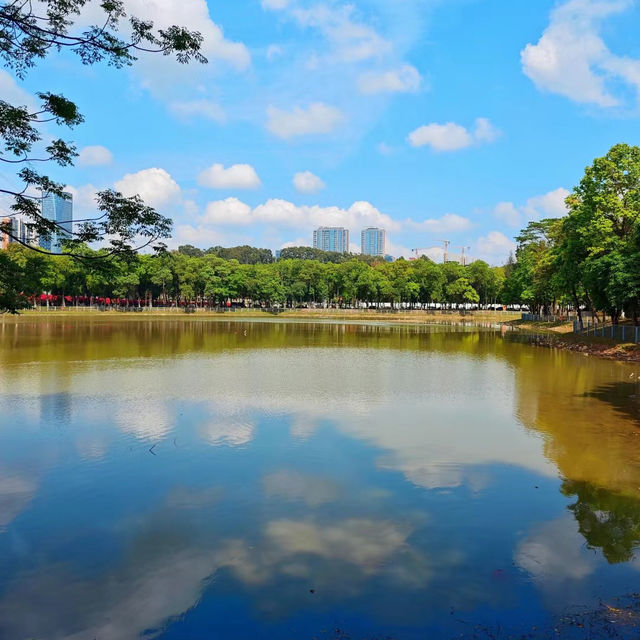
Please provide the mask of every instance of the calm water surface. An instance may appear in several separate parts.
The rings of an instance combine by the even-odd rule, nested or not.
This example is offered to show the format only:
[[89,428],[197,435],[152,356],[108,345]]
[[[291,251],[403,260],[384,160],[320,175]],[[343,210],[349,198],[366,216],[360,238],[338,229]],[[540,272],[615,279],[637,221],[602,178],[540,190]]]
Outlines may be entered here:
[[402,640],[467,637],[506,637],[525,632],[542,637],[564,613],[638,590],[640,578],[640,432],[639,367],[531,347],[510,334],[474,328],[207,321],[75,319],[21,320],[0,322],[0,638],[10,640],[232,639],[395,638]]

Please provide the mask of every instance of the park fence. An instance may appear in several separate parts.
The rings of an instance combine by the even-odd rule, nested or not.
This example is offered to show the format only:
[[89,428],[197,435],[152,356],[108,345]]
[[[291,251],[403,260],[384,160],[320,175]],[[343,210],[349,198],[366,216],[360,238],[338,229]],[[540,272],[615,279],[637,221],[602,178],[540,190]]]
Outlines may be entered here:
[[566,315],[547,315],[527,313],[522,313],[522,320],[526,322],[535,322],[554,323],[567,322],[570,318]]
[[640,327],[636,326],[621,324],[617,325],[601,323],[594,323],[588,322],[581,328],[578,320],[574,321],[574,333],[578,335],[597,337],[609,339],[618,342],[640,343]]

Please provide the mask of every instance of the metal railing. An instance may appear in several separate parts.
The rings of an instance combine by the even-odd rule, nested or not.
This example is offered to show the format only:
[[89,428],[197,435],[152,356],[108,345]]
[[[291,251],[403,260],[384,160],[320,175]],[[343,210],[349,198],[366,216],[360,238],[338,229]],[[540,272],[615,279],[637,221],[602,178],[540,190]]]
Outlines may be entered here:
[[636,344],[640,343],[640,327],[628,325],[616,325],[609,323],[595,323],[587,322],[581,330],[578,320],[574,321],[574,333],[578,335],[598,337],[609,339],[618,342],[632,342]]
[[567,322],[571,319],[565,315],[547,315],[526,313],[522,313],[522,320],[528,322],[545,322],[552,323],[563,322]]

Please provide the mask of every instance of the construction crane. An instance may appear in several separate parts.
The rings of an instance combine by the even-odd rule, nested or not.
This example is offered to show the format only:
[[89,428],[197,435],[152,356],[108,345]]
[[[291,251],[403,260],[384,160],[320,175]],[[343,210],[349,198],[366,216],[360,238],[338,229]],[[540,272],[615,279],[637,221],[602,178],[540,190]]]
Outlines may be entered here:
[[462,246],[464,247],[457,247],[461,249],[461,264],[462,266],[466,266],[466,258],[465,253],[468,249],[470,252],[471,247],[466,247]]
[[[440,241],[444,244],[444,253],[443,255],[444,259],[444,263],[449,262],[449,249],[452,242],[445,240]],[[419,259],[421,255],[427,255],[425,252],[429,251],[434,248],[432,247],[428,248],[422,248],[412,249],[413,254],[414,252],[415,258],[413,259]]]
[[416,260],[420,258],[422,254],[423,255],[428,255],[424,252],[426,252],[430,250],[430,248],[418,248],[416,249],[412,249],[412,253],[414,253],[415,257],[414,259]]
[[444,261],[445,265],[449,260],[449,250],[451,243],[451,241],[447,240],[441,240],[440,243],[441,241],[444,245],[443,263]]

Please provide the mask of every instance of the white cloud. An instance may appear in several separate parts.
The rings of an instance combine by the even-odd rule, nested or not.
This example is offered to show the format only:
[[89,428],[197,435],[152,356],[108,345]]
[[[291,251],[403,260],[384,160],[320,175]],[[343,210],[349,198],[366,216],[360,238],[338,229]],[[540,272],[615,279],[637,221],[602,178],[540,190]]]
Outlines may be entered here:
[[361,93],[366,94],[373,94],[389,92],[416,92],[420,87],[422,80],[421,76],[417,69],[411,65],[406,64],[397,69],[377,72],[373,71],[361,74],[358,81]]
[[586,550],[583,537],[579,534],[577,522],[569,515],[565,515],[556,520],[543,524],[520,543],[514,554],[514,560],[517,565],[529,573],[535,580],[543,582],[552,582],[579,581],[584,579],[596,569],[597,562],[593,554]]
[[133,399],[121,399],[117,404],[113,415],[113,419],[119,428],[124,432],[130,434],[139,439],[153,441],[162,441],[173,429],[174,421],[169,404],[141,397]]
[[634,6],[633,0],[569,0],[552,11],[549,24],[537,44],[528,44],[521,53],[521,62],[524,73],[541,89],[562,95],[580,103],[589,103],[604,107],[612,107],[620,104],[622,98],[613,93],[614,84],[631,85],[640,96],[640,60],[613,55],[600,35],[602,23],[607,17],[624,12]]
[[203,37],[203,46],[202,53],[211,61],[224,61],[239,70],[247,69],[251,62],[251,57],[247,48],[244,44],[231,41],[226,39],[220,26],[212,21],[206,0],[182,0],[178,3],[173,0],[126,0],[125,4],[128,12],[132,15],[142,16],[146,19],[153,21],[156,28],[166,28],[172,25],[180,25],[199,32]]
[[8,476],[4,471],[0,477],[0,533],[3,533],[8,525],[23,511],[33,498],[37,489],[37,482],[28,476],[24,477],[12,474]]
[[282,249],[292,247],[308,246],[310,242],[310,238],[306,237],[300,237],[295,240],[287,242],[281,244],[280,248]]
[[409,134],[408,140],[413,147],[429,146],[434,150],[440,152],[456,151],[477,144],[493,142],[500,134],[499,130],[494,127],[487,118],[478,118],[475,123],[475,129],[471,131],[461,125],[451,122],[445,124],[433,123],[420,127]]
[[99,145],[87,146],[80,150],[78,160],[78,164],[81,166],[98,166],[110,164],[113,160],[113,154],[106,147]]
[[266,10],[282,10],[286,8],[289,4],[291,0],[262,0],[261,5]]
[[254,425],[248,422],[231,422],[212,422],[200,428],[199,432],[203,440],[213,446],[229,446],[236,447],[245,445],[253,441],[255,428]]
[[468,230],[472,225],[471,221],[467,218],[452,213],[448,213],[438,219],[428,219],[421,221],[407,221],[408,226],[416,230],[437,233],[453,233]]
[[[150,549],[149,553],[135,553],[91,576],[70,578],[68,571],[58,563],[46,566],[24,578],[17,589],[6,591],[0,604],[0,617],[8,637],[51,637],[71,639],[97,638],[112,640],[149,635],[147,630],[164,628],[171,621],[197,605],[209,577],[218,569],[215,552],[182,545],[180,535],[172,547],[145,543],[145,529],[135,532],[135,539]],[[31,599],[38,602],[38,616],[33,617]],[[100,607],[93,607],[94,598],[100,602]]]
[[308,231],[320,226],[343,226],[352,230],[356,230],[369,226],[377,226],[390,230],[399,229],[399,224],[387,215],[382,213],[368,202],[356,202],[348,210],[337,207],[299,206],[284,200],[272,199],[252,209],[250,206],[235,198],[229,198],[221,201],[211,202],[207,205],[202,221],[204,224],[237,226],[249,226],[264,224],[274,228],[301,229]]
[[281,500],[288,501],[302,501],[310,506],[315,507],[335,500],[339,494],[339,488],[335,483],[325,477],[305,474],[294,470],[283,469],[267,475],[263,479],[263,487],[266,495],[270,497],[276,497]]
[[74,187],[69,185],[65,186],[65,190],[73,195],[73,204],[74,218],[78,219],[87,217],[96,211],[96,204],[95,197],[99,189],[92,184],[89,184],[78,187]]
[[215,164],[198,174],[198,184],[206,187],[218,189],[257,189],[262,185],[259,177],[254,168],[248,164],[237,164],[226,168],[221,164]]
[[381,58],[392,50],[392,44],[377,33],[376,30],[354,18],[355,8],[351,4],[338,7],[332,7],[323,4],[319,4],[307,9],[293,9],[292,14],[302,26],[316,28],[331,42],[333,56],[342,62],[356,62],[374,58]]
[[411,527],[404,523],[398,524],[394,522],[362,519],[349,519],[327,526],[320,527],[308,521],[280,520],[269,522],[266,529],[266,534],[275,548],[286,554],[317,555],[328,560],[338,560],[361,567],[366,571],[373,574],[379,572],[387,558],[404,547],[411,532]]
[[495,218],[511,227],[519,227],[522,223],[522,214],[516,207],[513,202],[500,202],[494,207],[493,214]]
[[326,187],[325,182],[320,178],[309,171],[296,173],[293,180],[294,185],[297,191],[301,193],[310,194],[316,193]]
[[570,195],[569,191],[563,188],[559,188],[545,194],[533,197],[528,200],[525,205],[518,207],[512,202],[501,202],[497,204],[493,211],[494,217],[499,220],[512,227],[518,227],[524,225],[527,221],[538,220],[545,218],[557,218],[565,216],[568,212],[565,202],[566,198]]
[[415,147],[428,146],[437,151],[452,151],[464,148],[472,145],[473,139],[465,127],[451,122],[444,124],[440,124],[434,123],[422,126],[410,133],[409,138],[411,145]]
[[563,188],[559,188],[542,195],[533,197],[528,200],[525,207],[525,211],[530,219],[538,219],[543,217],[552,218],[564,217],[568,212],[565,202],[570,193],[569,191]]
[[267,48],[266,55],[268,61],[271,62],[283,54],[283,50],[281,46],[273,44]]
[[413,257],[412,249],[399,244],[396,244],[391,237],[387,233],[385,245],[386,244],[385,250],[387,254],[392,256],[395,258],[403,257],[406,259]]
[[509,254],[516,250],[516,244],[502,233],[498,231],[491,231],[485,236],[478,238],[473,248],[473,252],[477,258],[482,259],[491,264],[501,264],[505,262]]
[[[209,202],[201,216],[194,221],[194,225],[183,225],[177,231],[181,241],[203,246],[203,242],[220,243],[226,238],[231,241],[226,231],[251,230],[251,234],[260,233],[265,229],[275,246],[310,246],[312,229],[322,226],[340,226],[350,229],[354,243],[358,243],[360,230],[369,226],[384,228],[387,232],[387,253],[396,257],[403,256],[407,258],[412,256],[410,248],[395,244],[390,234],[404,231],[434,234],[455,234],[469,230],[474,226],[469,219],[450,212],[438,218],[415,221],[411,219],[399,221],[380,211],[370,203],[364,201],[356,202],[348,208],[299,205],[282,199],[271,199],[253,208],[234,196],[227,199]],[[426,253],[434,259],[442,258],[442,249],[437,247]],[[291,237],[293,231],[297,233],[297,240],[283,243],[287,235]],[[285,234],[285,238],[277,239],[279,233]]]
[[[206,0],[125,0],[124,5],[128,16],[135,16],[154,22],[154,29],[165,29],[173,25],[179,25],[200,33],[203,38],[201,53],[207,58],[210,64],[203,65],[196,62],[186,65],[179,63],[174,56],[148,55],[140,54],[132,73],[139,78],[143,87],[152,91],[154,95],[168,102],[174,101],[177,94],[188,99],[191,88],[199,81],[210,82],[223,70],[232,69],[241,72],[251,66],[251,56],[247,47],[242,43],[227,39],[221,27],[212,20]],[[105,15],[97,2],[87,2],[77,26],[85,26],[102,23]]]
[[26,106],[31,109],[34,108],[36,103],[34,97],[29,93],[21,88],[11,74],[3,70],[0,70],[0,93],[1,99],[15,106]]
[[224,123],[227,118],[226,114],[222,107],[217,103],[213,101],[205,99],[196,99],[198,100],[176,101],[170,103],[169,110],[178,117],[184,120],[188,120],[199,117],[208,119],[220,123]]
[[490,143],[495,141],[501,134],[500,130],[495,127],[488,118],[477,118],[474,133],[474,138],[477,143]]
[[298,136],[318,134],[330,134],[344,119],[342,112],[337,108],[321,103],[313,103],[307,108],[295,107],[292,111],[288,111],[269,106],[267,111],[268,117],[267,129],[275,135],[281,138],[288,139]]
[[226,200],[211,202],[207,205],[203,219],[203,223],[218,225],[241,226],[249,226],[252,222],[252,210],[250,206],[242,202],[236,198],[227,198]]
[[200,247],[221,246],[236,246],[244,244],[250,244],[253,242],[252,238],[235,234],[228,234],[217,228],[214,228],[206,224],[177,224],[174,230],[173,236],[167,244],[172,248],[176,248],[181,245],[185,244],[189,244]]
[[180,187],[166,170],[159,168],[150,168],[131,174],[127,174],[120,180],[115,183],[115,188],[126,196],[131,196],[139,194],[146,203],[155,207],[167,204],[173,201],[177,201],[181,193]]
[[391,155],[393,152],[393,148],[385,142],[380,142],[377,148],[379,153],[383,155]]

